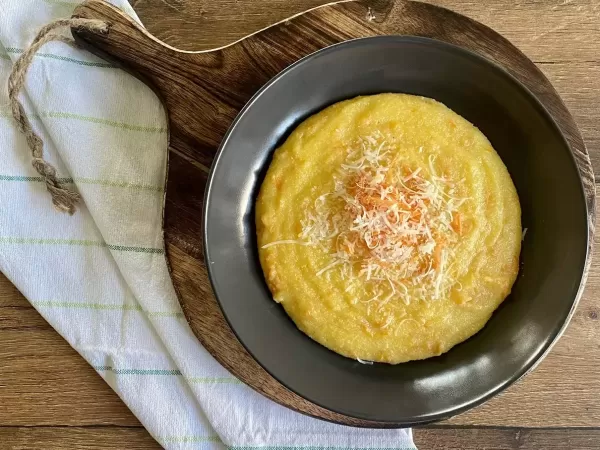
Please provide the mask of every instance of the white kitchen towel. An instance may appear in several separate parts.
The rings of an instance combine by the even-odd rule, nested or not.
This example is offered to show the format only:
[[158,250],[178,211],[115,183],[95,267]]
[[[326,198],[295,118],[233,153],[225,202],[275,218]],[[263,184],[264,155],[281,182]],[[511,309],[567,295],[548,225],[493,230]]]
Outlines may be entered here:
[[[414,449],[410,430],[363,430],[331,424],[295,413],[267,400],[234,378],[207,353],[190,331],[179,306],[165,263],[161,219],[165,176],[167,139],[165,113],[160,103],[148,87],[122,71],[88,53],[54,41],[44,46],[34,59],[21,99],[34,127],[45,142],[45,158],[56,167],[61,178],[75,185],[85,201],[74,216],[55,211],[41,177],[32,169],[30,152],[9,111],[6,84],[13,62],[31,42],[38,29],[54,19],[69,17],[76,4],[61,0],[0,0],[0,82],[4,87],[0,95],[0,270],[14,283],[40,313],[107,381],[160,444],[169,449],[211,448],[322,449]],[[125,0],[112,1],[134,18],[136,14]]]

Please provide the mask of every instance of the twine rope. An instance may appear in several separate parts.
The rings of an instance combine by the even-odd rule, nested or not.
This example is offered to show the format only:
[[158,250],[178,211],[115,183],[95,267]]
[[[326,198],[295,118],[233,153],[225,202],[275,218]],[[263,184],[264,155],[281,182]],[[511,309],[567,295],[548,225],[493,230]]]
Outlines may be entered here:
[[74,40],[61,34],[62,28],[71,27],[96,33],[107,34],[109,25],[104,21],[92,19],[72,18],[58,20],[44,26],[38,33],[27,50],[23,52],[14,64],[8,80],[8,93],[11,111],[21,133],[25,135],[26,141],[32,156],[32,165],[45,181],[46,187],[51,196],[53,204],[59,211],[73,214],[81,197],[78,193],[58,181],[55,168],[43,158],[43,141],[33,129],[30,122],[18,97],[24,85],[27,72],[37,51],[46,43],[52,41],[61,41],[75,48],[79,47]]

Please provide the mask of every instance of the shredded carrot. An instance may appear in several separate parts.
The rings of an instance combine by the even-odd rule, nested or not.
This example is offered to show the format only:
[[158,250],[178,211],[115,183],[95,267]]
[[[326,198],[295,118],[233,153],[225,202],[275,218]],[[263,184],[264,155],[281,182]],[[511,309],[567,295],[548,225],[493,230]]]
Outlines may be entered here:
[[456,212],[453,216],[453,221],[452,219],[451,225],[452,229],[459,235],[462,233],[462,221],[460,213]]
[[432,265],[434,269],[438,269],[440,265],[442,248],[442,245],[438,244],[435,248],[434,250],[433,257],[433,263]]

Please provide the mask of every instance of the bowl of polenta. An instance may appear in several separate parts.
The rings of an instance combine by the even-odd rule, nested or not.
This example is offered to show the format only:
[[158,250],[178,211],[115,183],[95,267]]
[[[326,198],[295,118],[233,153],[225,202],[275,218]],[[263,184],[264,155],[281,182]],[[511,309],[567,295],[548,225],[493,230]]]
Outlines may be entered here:
[[529,91],[501,67],[464,49],[426,38],[389,36],[354,40],[329,47],[295,63],[263,87],[238,115],[223,141],[209,177],[204,213],[205,253],[212,286],[226,318],[242,344],[263,368],[289,389],[321,407],[352,417],[401,427],[441,419],[463,411],[502,391],[538,363],[565,328],[579,297],[588,254],[588,214],[582,183],[571,149],[550,115]]

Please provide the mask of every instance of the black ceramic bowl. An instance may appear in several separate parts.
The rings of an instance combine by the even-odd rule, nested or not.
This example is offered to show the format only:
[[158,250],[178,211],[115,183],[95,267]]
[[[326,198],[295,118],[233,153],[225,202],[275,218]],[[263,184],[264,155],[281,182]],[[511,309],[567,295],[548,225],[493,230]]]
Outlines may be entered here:
[[[445,418],[476,405],[506,388],[535,365],[558,337],[574,307],[582,280],[588,245],[587,210],[580,176],[568,145],[551,116],[526,88],[501,68],[476,55],[455,46],[425,38],[387,36],[350,41],[324,49],[295,63],[268,83],[246,105],[228,131],[213,166],[208,183],[204,222],[206,258],[213,287],[227,320],[243,345],[269,373],[295,393],[325,408],[348,416],[400,425],[410,425]],[[474,124],[488,137],[509,170],[520,197],[523,227],[528,228],[521,252],[521,270],[510,297],[499,308],[481,332],[440,357],[393,366],[383,364],[365,365],[338,355],[316,343],[299,331],[270,295],[258,261],[254,221],[254,203],[272,153],[301,120],[333,103],[357,96],[386,92],[402,92],[435,98]]]

